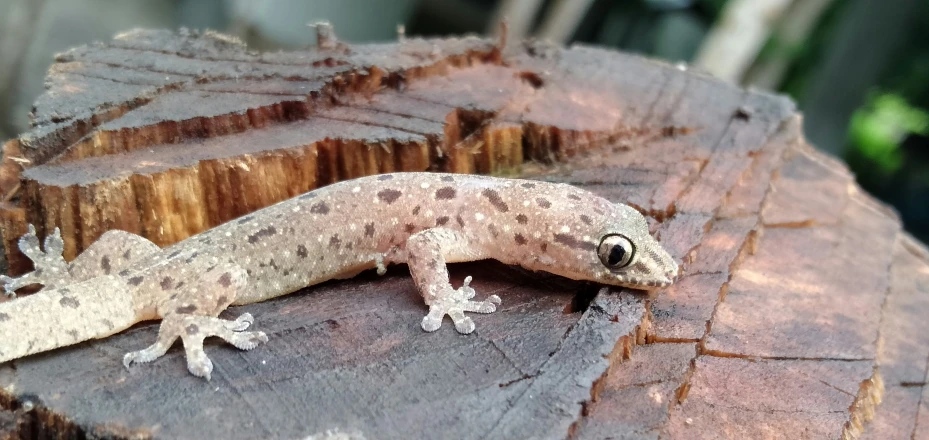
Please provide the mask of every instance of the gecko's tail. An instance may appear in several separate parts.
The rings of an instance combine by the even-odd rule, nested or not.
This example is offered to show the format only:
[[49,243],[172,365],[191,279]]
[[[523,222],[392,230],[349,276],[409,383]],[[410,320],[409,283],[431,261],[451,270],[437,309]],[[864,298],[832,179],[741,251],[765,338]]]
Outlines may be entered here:
[[0,363],[92,339],[106,337],[129,327],[138,321],[129,293],[116,289],[100,289],[92,291],[77,288],[78,284],[70,288],[51,289],[0,303]]

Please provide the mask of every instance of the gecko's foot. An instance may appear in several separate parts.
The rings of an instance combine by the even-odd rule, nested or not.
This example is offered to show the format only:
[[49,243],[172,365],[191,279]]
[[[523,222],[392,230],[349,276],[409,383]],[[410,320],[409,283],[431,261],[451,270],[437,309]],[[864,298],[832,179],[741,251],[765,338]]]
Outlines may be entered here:
[[461,288],[454,290],[450,289],[436,297],[429,306],[429,313],[423,319],[421,325],[424,331],[431,332],[438,330],[441,326],[444,316],[448,315],[453,321],[456,329],[459,333],[468,334],[474,331],[475,326],[471,318],[466,316],[464,312],[493,313],[502,300],[495,294],[482,301],[474,301],[470,300],[476,295],[474,289],[469,286],[473,277],[467,276]]
[[64,243],[58,228],[54,229],[53,233],[47,236],[44,243],[44,251],[40,244],[34,225],[30,224],[28,228],[28,232],[19,239],[18,246],[22,253],[32,260],[35,270],[16,278],[5,276],[0,276],[0,280],[7,296],[16,297],[15,291],[23,287],[34,284],[41,284],[47,289],[53,288],[58,285],[65,284],[70,277],[67,264],[63,257]]
[[244,331],[253,323],[253,317],[248,313],[244,313],[233,321],[205,316],[181,314],[173,314],[165,317],[160,327],[157,341],[145,349],[128,353],[123,357],[123,364],[127,369],[133,363],[141,363],[150,362],[164,355],[176,339],[180,337],[185,347],[188,369],[192,374],[210,380],[213,367],[211,360],[207,357],[203,349],[203,340],[210,336],[218,336],[241,350],[249,350],[255,348],[261,343],[269,341],[264,332],[248,332]]
[[7,297],[14,298],[17,296],[15,291],[21,286],[17,287],[17,279],[10,277],[6,275],[0,275],[0,283],[2,283],[4,290],[4,292]]

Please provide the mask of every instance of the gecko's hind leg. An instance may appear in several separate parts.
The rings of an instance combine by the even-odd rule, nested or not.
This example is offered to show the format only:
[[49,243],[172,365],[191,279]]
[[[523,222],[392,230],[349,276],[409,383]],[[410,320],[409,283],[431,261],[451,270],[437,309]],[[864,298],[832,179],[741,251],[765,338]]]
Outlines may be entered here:
[[246,275],[242,269],[225,267],[210,269],[200,277],[203,281],[192,289],[186,290],[159,306],[159,312],[163,317],[156,342],[145,349],[128,353],[123,357],[123,363],[127,368],[133,363],[151,362],[165,354],[172,344],[180,337],[185,349],[188,370],[194,375],[210,379],[213,368],[212,362],[204,352],[203,342],[206,337],[217,336],[240,349],[249,350],[268,340],[266,333],[245,331],[253,323],[253,317],[246,312],[233,321],[215,317],[235,300],[235,293],[246,286]]
[[19,249],[34,262],[34,271],[15,278],[1,275],[0,280],[7,295],[14,296],[17,289],[34,284],[42,284],[44,289],[50,289],[89,279],[94,277],[118,272],[136,262],[160,250],[158,246],[141,236],[120,230],[107,231],[79,255],[69,264],[63,258],[64,243],[58,228],[46,237],[43,250],[39,245],[39,241],[34,226],[29,225],[29,232],[19,239]]
[[0,283],[2,283],[7,296],[16,297],[15,290],[33,284],[41,284],[46,288],[51,288],[66,283],[70,278],[68,266],[63,257],[64,243],[61,237],[59,228],[55,228],[53,233],[47,236],[44,243],[44,249],[40,246],[40,242],[33,224],[29,224],[27,233],[19,239],[18,244],[19,250],[32,261],[35,270],[15,278],[4,275],[0,276]]
[[407,262],[414,280],[429,307],[429,312],[423,319],[421,325],[424,330],[431,332],[439,329],[446,314],[453,320],[456,329],[459,333],[466,334],[473,332],[475,328],[472,319],[466,316],[464,312],[493,313],[502,300],[494,294],[482,301],[473,301],[476,292],[469,285],[472,279],[469,275],[460,288],[454,289],[449,282],[446,260],[463,261],[483,258],[475,250],[467,248],[467,241],[460,232],[442,228],[434,228],[414,234],[408,239],[406,247],[407,255]]
[[72,281],[81,281],[104,275],[116,274],[151,255],[161,251],[157,245],[142,236],[121,230],[109,230],[102,235],[72,261],[69,268]]

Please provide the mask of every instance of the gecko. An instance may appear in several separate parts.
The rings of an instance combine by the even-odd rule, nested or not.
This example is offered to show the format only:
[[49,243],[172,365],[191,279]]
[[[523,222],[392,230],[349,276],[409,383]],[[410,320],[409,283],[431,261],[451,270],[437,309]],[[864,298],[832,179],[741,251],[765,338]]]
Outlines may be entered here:
[[214,335],[242,350],[251,350],[269,339],[262,331],[247,331],[254,319],[248,312],[230,320],[217,317],[227,306],[249,304],[281,296],[331,279],[345,279],[372,268],[383,276],[389,264],[406,264],[428,310],[420,325],[428,333],[439,329],[447,315],[461,334],[473,333],[476,324],[465,312],[492,313],[502,302],[496,294],[478,301],[469,275],[457,289],[450,284],[447,264],[489,259],[574,279],[647,290],[672,285],[679,266],[650,234],[645,217],[633,208],[567,184],[458,174],[414,172],[373,175],[332,184],[253,212],[163,248],[138,235],[119,230],[107,231],[69,263],[62,258],[64,243],[57,227],[41,244],[33,226],[18,242],[19,249],[34,262],[34,270],[18,277],[0,276],[8,295],[27,285],[42,284],[39,292],[0,303],[0,362],[116,334],[141,321],[162,320],[154,344],[123,356],[124,366],[153,361],[165,354],[177,339],[182,340],[189,372],[209,380],[213,365],[204,351],[203,340]]

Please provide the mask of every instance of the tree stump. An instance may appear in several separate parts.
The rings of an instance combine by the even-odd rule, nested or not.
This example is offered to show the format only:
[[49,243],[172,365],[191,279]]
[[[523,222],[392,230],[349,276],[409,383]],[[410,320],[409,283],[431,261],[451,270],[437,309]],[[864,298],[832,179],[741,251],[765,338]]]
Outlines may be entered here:
[[207,347],[216,367],[211,383],[187,374],[179,346],[154,364],[122,368],[121,354],[151,344],[158,326],[140,325],[120,335],[0,365],[0,403],[6,410],[0,429],[19,437],[326,438],[336,434],[372,438],[929,438],[929,319],[929,251],[903,231],[895,214],[859,190],[844,166],[807,146],[794,105],[784,98],[737,88],[681,67],[591,47],[560,48],[532,42],[503,47],[484,39],[408,39],[386,44],[346,45],[328,34],[319,47],[297,52],[253,53],[230,37],[212,33],[131,31],[107,43],[77,48],[59,56],[49,72],[49,91],[35,103],[35,129],[6,144],[0,186],[7,194],[1,225],[12,272],[29,269],[12,245],[30,221],[43,233],[59,226],[71,258],[107,229],[126,229],[165,245],[282,199],[332,182],[379,172],[425,170],[503,174],[570,183],[633,206],[649,216],[656,234],[684,268],[684,276],[672,287],[648,294],[581,283],[488,262],[452,266],[453,283],[473,274],[475,290],[504,298],[502,310],[476,319],[477,333],[461,337],[448,326],[431,335],[417,327],[424,308],[403,266],[382,277],[368,274],[230,311],[230,317],[248,310],[271,341],[249,353],[219,344]]

